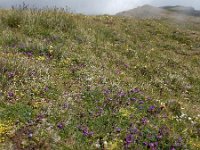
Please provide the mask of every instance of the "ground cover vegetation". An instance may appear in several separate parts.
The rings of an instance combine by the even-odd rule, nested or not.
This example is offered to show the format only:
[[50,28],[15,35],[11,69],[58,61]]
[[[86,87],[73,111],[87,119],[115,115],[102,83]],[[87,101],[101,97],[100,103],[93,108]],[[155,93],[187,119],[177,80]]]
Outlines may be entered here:
[[117,149],[158,150],[165,150],[200,149],[200,73],[200,29],[196,22],[172,23],[165,19],[137,19],[114,16],[86,16],[67,13],[63,10],[53,9],[40,10],[36,9],[14,9],[10,10],[0,10],[0,149],[100,149],[113,150]]

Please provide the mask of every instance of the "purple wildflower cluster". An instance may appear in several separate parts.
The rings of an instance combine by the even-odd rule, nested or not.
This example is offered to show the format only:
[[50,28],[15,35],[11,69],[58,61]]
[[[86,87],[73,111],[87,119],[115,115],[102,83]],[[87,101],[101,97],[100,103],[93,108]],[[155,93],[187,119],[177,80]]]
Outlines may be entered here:
[[84,136],[89,137],[93,136],[94,132],[90,131],[89,132],[89,128],[84,126],[79,126],[78,129],[82,132]]
[[8,72],[8,77],[9,79],[14,78],[15,74],[14,72]]

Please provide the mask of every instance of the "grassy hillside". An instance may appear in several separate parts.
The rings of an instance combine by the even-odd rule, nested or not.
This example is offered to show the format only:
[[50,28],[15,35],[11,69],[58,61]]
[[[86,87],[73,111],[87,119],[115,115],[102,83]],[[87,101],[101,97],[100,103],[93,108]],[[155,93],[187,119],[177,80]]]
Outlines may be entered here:
[[200,33],[197,25],[194,31],[192,23],[186,26],[173,25],[165,20],[140,20],[109,16],[88,16],[68,14],[60,10],[0,10],[0,29],[0,149],[82,149],[106,149],[110,150],[121,149],[149,149],[154,150],[173,149],[200,149],[199,137],[200,132]]

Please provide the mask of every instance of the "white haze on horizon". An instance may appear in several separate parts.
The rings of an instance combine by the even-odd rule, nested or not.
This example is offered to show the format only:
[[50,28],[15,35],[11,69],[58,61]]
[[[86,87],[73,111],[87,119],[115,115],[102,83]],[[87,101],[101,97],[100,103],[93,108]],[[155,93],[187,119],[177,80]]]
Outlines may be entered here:
[[24,2],[30,6],[31,7],[36,7],[40,8],[45,7],[60,7],[64,8],[67,6],[74,12],[86,14],[114,14],[118,12],[134,8],[145,4],[149,4],[155,6],[177,5],[190,6],[194,7],[196,9],[200,9],[200,0],[172,0],[174,1],[166,0],[0,0],[0,8],[8,8],[12,6],[17,6],[23,3]]

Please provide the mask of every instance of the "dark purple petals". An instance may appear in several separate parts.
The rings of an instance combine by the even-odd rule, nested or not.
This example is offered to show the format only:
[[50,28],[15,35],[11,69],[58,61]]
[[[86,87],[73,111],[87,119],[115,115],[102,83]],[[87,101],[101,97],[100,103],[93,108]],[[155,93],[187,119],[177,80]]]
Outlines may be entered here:
[[146,118],[142,118],[141,121],[142,124],[145,125],[148,123],[148,119]]
[[137,98],[130,98],[131,101],[137,101]]
[[157,137],[157,140],[161,140],[163,136],[159,133],[156,137]]
[[171,145],[170,150],[176,150],[174,146],[172,146]]
[[130,133],[132,134],[136,134],[140,131],[136,128],[132,129],[130,129]]
[[148,144],[148,148],[150,148],[152,150],[157,150],[158,146],[158,142],[152,142]]
[[121,91],[118,93],[118,97],[123,97],[127,94],[125,92]]
[[14,72],[9,72],[8,74],[8,78],[11,78],[9,79],[14,78],[15,74]]
[[117,127],[119,128],[116,128],[116,132],[119,133],[121,132],[121,128]]
[[139,93],[141,90],[139,88],[135,88],[130,91],[132,93]]
[[112,92],[109,90],[105,90],[102,92],[106,95],[110,94]]
[[64,103],[63,106],[64,109],[66,109],[70,106],[66,103]]
[[156,108],[156,107],[152,105],[152,107],[151,105],[148,109],[148,112],[152,112],[150,113],[155,112]]
[[153,99],[150,97],[148,97],[147,100],[150,101]]
[[82,130],[84,136],[92,136],[94,133],[95,132],[91,132],[86,128]]
[[144,147],[145,146],[148,146],[148,143],[147,142],[143,142]]
[[89,131],[88,127],[84,127],[80,126],[77,128],[82,132],[84,136],[89,137],[93,136],[94,132]]
[[9,99],[10,98],[14,98],[15,94],[13,92],[9,91],[8,94]]
[[44,89],[45,93],[46,92],[50,89],[49,88],[47,85]]
[[62,123],[58,123],[57,126],[59,129],[63,129],[64,128],[64,124]]
[[125,139],[125,144],[126,146],[130,145],[133,141],[133,139],[134,139],[132,134],[128,134]]
[[28,135],[28,137],[30,140],[33,136],[33,133],[31,131]]
[[176,142],[175,143],[176,148],[177,147],[181,147],[183,144],[183,140],[180,136]]
[[45,116],[41,114],[37,116],[36,121],[36,122],[40,122],[44,117],[45,119]]
[[28,56],[28,57],[32,57],[33,55],[33,53],[31,52],[25,52],[24,54]]
[[142,104],[144,104],[144,101],[140,100],[138,103],[141,105]]

